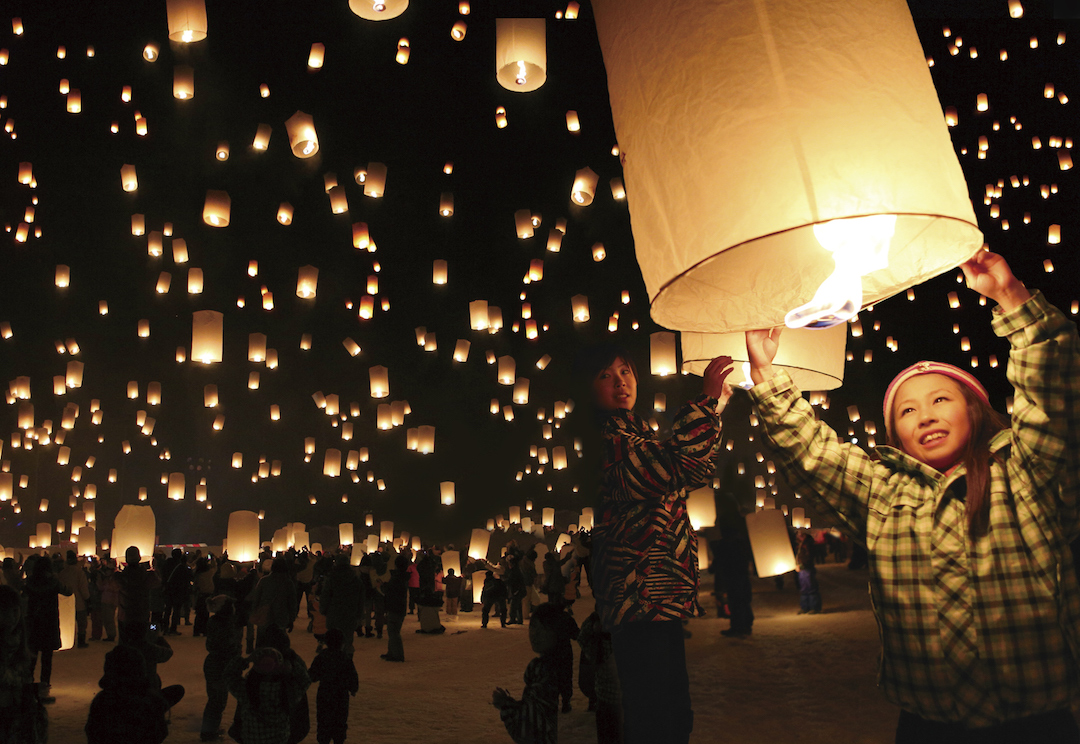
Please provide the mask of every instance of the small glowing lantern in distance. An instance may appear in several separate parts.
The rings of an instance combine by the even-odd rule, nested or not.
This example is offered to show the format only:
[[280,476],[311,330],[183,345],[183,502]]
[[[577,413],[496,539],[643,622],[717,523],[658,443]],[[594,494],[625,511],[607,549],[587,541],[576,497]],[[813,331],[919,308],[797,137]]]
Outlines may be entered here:
[[168,482],[168,498],[171,500],[183,500],[185,495],[185,475],[179,472],[169,473]]
[[265,150],[267,149],[272,130],[270,126],[266,124],[259,124],[252,144],[253,148],[257,150]]
[[702,487],[689,492],[687,500],[687,511],[692,526],[695,531],[705,528],[715,526],[716,516],[715,494],[711,487]]
[[542,508],[542,525],[545,527],[554,527],[554,508],[550,507]]
[[451,28],[451,36],[453,40],[460,41],[465,38],[467,31],[467,24],[463,21],[458,20]]
[[336,477],[340,476],[341,470],[341,454],[340,450],[333,448],[328,448],[325,453],[323,471],[324,475],[331,477]]
[[206,38],[208,27],[204,0],[167,0],[166,5],[170,40],[187,43],[196,42]]
[[307,64],[310,69],[320,69],[323,65],[325,53],[325,46],[321,43],[313,43],[310,49],[309,56]]
[[298,297],[308,299],[316,297],[318,278],[318,268],[308,265],[299,268],[296,292]]
[[132,192],[138,189],[138,181],[135,166],[131,164],[124,164],[121,169],[121,177],[123,190],[127,192]]
[[498,18],[496,22],[496,74],[499,84],[508,90],[516,92],[527,92],[535,90],[544,84],[546,77],[546,21],[542,18]]
[[588,302],[587,296],[583,295],[576,295],[571,298],[572,304],[572,313],[574,322],[587,322],[590,318]]
[[388,397],[389,393],[388,370],[386,367],[379,365],[369,368],[369,377],[371,397],[376,399]]
[[445,217],[452,216],[454,213],[454,197],[452,192],[443,192],[440,197],[439,214]]
[[294,155],[299,158],[309,158],[319,151],[319,144],[312,117],[302,111],[298,111],[285,122],[290,142],[290,146]]
[[[787,310],[806,304],[835,267],[814,236],[814,224],[882,215],[897,217],[883,267],[861,277],[861,303],[873,303],[953,268],[976,253],[983,241],[908,6],[901,0],[859,0],[848,5],[850,23],[792,12],[794,4],[693,3],[676,13],[646,0],[595,0],[593,10],[608,77],[614,124],[620,146],[635,155],[624,163],[625,178],[635,186],[627,196],[653,321],[678,331],[733,332],[780,325]],[[729,185],[764,174],[771,186],[732,201]],[[761,304],[754,299],[760,281],[770,282],[770,302]],[[702,69],[702,29],[710,29],[706,69]],[[840,47],[857,55],[839,64],[831,51]],[[764,136],[762,122],[776,124],[776,136]],[[692,160],[697,176],[688,177],[682,165]],[[735,118],[718,113],[736,108],[747,115]],[[646,59],[639,55],[644,48],[657,50]],[[709,130],[708,142],[693,133]],[[842,112],[861,111],[855,121]]]
[[409,0],[349,0],[349,6],[353,13],[366,20],[379,21],[392,19],[400,15],[407,9],[409,4]]
[[219,190],[207,190],[203,211],[203,221],[207,224],[214,227],[223,227],[228,226],[230,220],[231,200],[227,192]]
[[677,371],[676,348],[676,338],[674,333],[668,332],[655,332],[650,335],[651,369],[652,374],[659,376],[665,376],[673,374]]
[[185,65],[176,65],[174,69],[173,94],[175,98],[182,100],[193,98],[194,94],[194,71],[192,67]]
[[576,173],[571,193],[571,198],[574,203],[583,206],[587,206],[591,204],[594,198],[598,179],[598,175],[587,166]]
[[287,202],[282,202],[279,206],[277,217],[278,222],[282,225],[290,225],[292,222],[294,209],[291,204]]
[[440,483],[440,499],[442,505],[454,505],[456,500],[455,491],[455,484],[451,481],[445,481]]
[[378,198],[382,197],[385,191],[385,186],[387,171],[386,164],[375,162],[368,163],[366,179],[364,181],[364,194],[369,197]]

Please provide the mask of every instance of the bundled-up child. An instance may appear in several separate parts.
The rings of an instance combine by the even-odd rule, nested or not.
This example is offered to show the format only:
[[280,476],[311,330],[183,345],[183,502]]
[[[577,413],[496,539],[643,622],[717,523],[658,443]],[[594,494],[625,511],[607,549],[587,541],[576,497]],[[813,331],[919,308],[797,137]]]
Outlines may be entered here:
[[[286,662],[280,651],[269,646],[262,646],[250,657],[237,656],[226,665],[224,675],[230,692],[237,698],[241,741],[262,744],[286,744],[290,737],[292,711],[301,700],[308,684],[306,669]],[[245,678],[242,673],[250,665],[251,669]]]
[[333,628],[326,631],[324,641],[326,648],[316,656],[309,670],[310,681],[320,683],[316,696],[317,716],[317,744],[343,744],[346,735],[350,695],[355,696],[359,688],[358,676],[353,661],[343,650],[344,637],[341,629]]
[[520,700],[513,699],[504,688],[496,688],[492,695],[492,704],[500,710],[500,716],[515,744],[558,744],[558,692],[556,651],[563,612],[557,607],[550,604],[543,604],[532,613],[529,626],[529,638],[532,648],[538,656],[529,662],[524,675],[525,687]]
[[616,665],[612,648],[611,634],[603,629],[598,613],[594,612],[583,621],[578,634],[578,642],[581,649],[579,672],[579,687],[589,700],[589,711],[596,711],[597,744],[622,744],[622,719],[621,696]]

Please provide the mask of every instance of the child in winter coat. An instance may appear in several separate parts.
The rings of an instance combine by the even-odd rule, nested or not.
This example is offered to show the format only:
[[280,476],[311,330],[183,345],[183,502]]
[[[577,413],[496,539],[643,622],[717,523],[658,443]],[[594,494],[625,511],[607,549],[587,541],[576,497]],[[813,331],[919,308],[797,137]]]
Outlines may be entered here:
[[341,629],[333,628],[326,631],[324,641],[326,648],[317,655],[309,669],[310,681],[320,683],[316,696],[317,716],[317,744],[343,744],[346,735],[350,695],[355,696],[359,688],[358,676],[352,659],[342,650],[344,639]]
[[521,700],[515,700],[504,688],[496,688],[492,695],[492,704],[500,710],[500,717],[515,744],[558,744],[558,691],[556,651],[562,611],[554,605],[544,603],[533,612],[529,626],[529,639],[533,650],[539,655],[529,662],[524,675],[525,685]]

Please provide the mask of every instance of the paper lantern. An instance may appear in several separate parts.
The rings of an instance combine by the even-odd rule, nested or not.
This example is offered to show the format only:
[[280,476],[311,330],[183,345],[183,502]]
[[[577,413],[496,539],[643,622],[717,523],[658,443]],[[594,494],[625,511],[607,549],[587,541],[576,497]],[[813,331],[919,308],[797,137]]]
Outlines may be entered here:
[[587,322],[590,318],[588,302],[588,297],[584,295],[575,295],[571,298],[572,306],[572,314],[574,322]]
[[315,266],[306,265],[299,268],[296,292],[297,296],[307,299],[316,297],[319,270]]
[[445,285],[447,282],[448,274],[446,261],[441,259],[433,260],[432,281],[434,285]]
[[796,569],[795,563],[784,515],[777,509],[765,509],[745,516],[755,563],[759,577],[764,578],[785,574]]
[[529,380],[526,378],[517,378],[515,381],[512,395],[513,403],[520,405],[527,405],[529,398]]
[[111,544],[115,555],[122,561],[128,547],[133,546],[138,549],[142,558],[148,561],[153,554],[156,544],[156,521],[152,506],[140,506],[128,504],[121,507],[120,511],[114,521]]
[[514,385],[516,378],[516,364],[513,357],[506,355],[498,358],[498,383],[505,385]]
[[[789,310],[808,304],[839,261],[850,276],[863,269],[860,298],[824,303],[821,323],[844,308],[853,311],[946,271],[971,257],[983,243],[911,15],[903,0],[860,0],[845,6],[843,24],[829,12],[809,13],[797,3],[692,2],[673,14],[670,7],[641,0],[597,0],[594,13],[608,79],[615,131],[626,158],[623,172],[634,188],[627,194],[640,266],[650,297],[652,319],[663,326],[684,331],[733,332],[779,325]],[[876,223],[861,218],[896,217],[890,241],[886,224],[874,238],[853,239],[853,248],[883,242],[884,256],[855,251],[834,261],[815,236],[814,225],[841,218],[855,228]],[[733,199],[732,184],[755,182]]]
[[307,158],[316,154],[319,149],[319,143],[312,116],[298,110],[285,123],[286,128],[289,138],[291,150],[297,158]]
[[249,333],[249,340],[248,360],[252,362],[263,362],[266,358],[266,350],[267,338],[265,334],[259,333]]
[[651,373],[661,377],[673,374],[677,371],[676,350],[676,338],[674,333],[666,332],[655,332],[650,334],[651,366]]
[[469,303],[470,319],[470,327],[474,330],[487,330],[489,322],[488,304],[486,300],[476,300]]
[[210,310],[202,310],[193,313],[191,356],[193,360],[206,364],[221,362],[223,350],[223,314],[219,312]]
[[323,474],[330,477],[336,477],[340,476],[341,470],[341,454],[340,450],[333,448],[328,448],[324,455]]
[[370,162],[368,165],[366,178],[364,182],[364,192],[365,196],[376,198],[382,197],[385,191],[385,184],[387,173],[387,168],[384,164],[376,162]]
[[380,364],[369,368],[369,379],[371,398],[386,398],[389,394],[388,369]]
[[137,333],[140,338],[148,338],[150,334],[150,325],[148,319],[140,319],[137,324]]
[[266,124],[259,124],[252,144],[253,148],[257,150],[265,150],[267,149],[272,130],[270,126]]
[[527,92],[535,90],[544,84],[546,77],[547,60],[546,53],[546,21],[542,18],[497,18],[496,23],[496,50],[495,67],[497,80],[502,87],[515,92]]
[[123,191],[132,192],[138,189],[138,181],[135,166],[131,164],[124,164],[121,169],[121,178]]
[[440,501],[442,505],[454,505],[456,499],[454,482],[450,481],[444,481],[440,483]]
[[187,278],[187,290],[189,294],[201,294],[203,290],[203,271],[199,268],[192,267],[188,269]]
[[454,362],[463,362],[467,361],[471,345],[470,341],[463,339],[459,339],[456,344],[453,356]]
[[0,502],[12,500],[13,495],[13,474],[9,472],[0,472]]
[[450,570],[453,570],[456,576],[461,576],[461,565],[460,554],[457,550],[452,551],[448,550],[443,552],[440,557],[444,576],[448,575]]
[[534,233],[534,228],[531,217],[532,217],[530,210],[526,209],[522,209],[515,212],[515,224],[517,236],[521,239],[527,239],[533,237]]
[[207,384],[204,388],[204,407],[211,408],[216,407],[218,403],[218,395],[217,386],[213,384]]
[[81,113],[81,93],[79,89],[70,89],[67,94],[66,110],[70,113]]
[[75,646],[76,638],[76,621],[75,598],[73,594],[67,596],[57,595],[57,606],[59,618],[60,634],[60,650],[69,650]]
[[229,225],[231,206],[231,200],[227,192],[219,190],[208,190],[204,203],[203,214],[203,221],[207,224],[214,227],[224,227]]
[[320,69],[323,65],[325,54],[325,46],[321,43],[313,43],[309,52],[309,56],[307,64],[310,69]]
[[[791,376],[800,390],[808,391],[831,390],[841,386],[844,378],[847,326],[843,324],[825,329],[785,329],[774,363],[774,368],[783,369]],[[746,348],[745,336],[742,332],[725,334],[690,333],[685,331],[680,334],[683,369],[691,374],[702,375],[710,361],[717,356],[729,356],[736,362],[727,382],[733,386],[748,387],[752,385]]]
[[716,517],[715,493],[711,487],[702,487],[689,492],[687,498],[687,510],[691,525],[695,531],[715,526]]
[[229,513],[227,540],[229,559],[237,562],[245,563],[257,560],[260,552],[260,529],[258,513],[251,511],[242,510]]
[[171,500],[183,500],[186,492],[186,480],[184,474],[179,472],[169,473],[168,480],[168,498]]
[[561,470],[567,468],[567,460],[565,447],[561,446],[555,446],[552,450],[552,465],[554,470]]
[[574,203],[582,206],[586,206],[590,205],[595,197],[596,188],[598,180],[598,175],[587,166],[576,173],[571,192],[571,198]]
[[176,65],[174,69],[173,94],[175,98],[183,100],[193,98],[194,94],[194,71],[192,67],[184,65]]
[[287,202],[282,202],[279,206],[277,217],[278,222],[283,225],[289,225],[292,223],[294,210],[291,204]]
[[452,216],[454,213],[454,198],[452,192],[443,192],[440,196],[439,214],[445,217]]
[[169,40],[187,43],[199,41],[205,39],[208,27],[204,0],[167,0],[166,4],[167,10],[169,34]]
[[467,31],[467,24],[463,21],[458,21],[452,26],[450,34],[453,40],[460,41],[465,38]]
[[397,17],[407,9],[409,4],[408,0],[349,0],[349,6],[353,13],[367,20],[378,21],[387,20]]
[[379,538],[380,542],[393,542],[394,525],[394,521],[382,521],[380,524],[380,533]]
[[471,533],[471,537],[468,552],[469,559],[478,560],[486,560],[487,558],[491,534],[486,529],[474,528]]
[[542,525],[545,527],[554,527],[554,516],[555,510],[551,507],[542,508]]
[[434,452],[435,446],[435,426],[424,425],[417,427],[417,451],[423,454],[430,454]]

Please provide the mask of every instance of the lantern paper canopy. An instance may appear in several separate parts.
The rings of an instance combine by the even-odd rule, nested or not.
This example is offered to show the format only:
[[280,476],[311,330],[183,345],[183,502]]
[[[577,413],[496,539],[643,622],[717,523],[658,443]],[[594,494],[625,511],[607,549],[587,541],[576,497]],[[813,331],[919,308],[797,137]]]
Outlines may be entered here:
[[461,565],[460,554],[457,550],[452,551],[448,550],[443,552],[440,557],[442,565],[444,576],[449,574],[450,569],[454,571],[455,575],[461,576]]
[[316,297],[319,269],[313,266],[306,265],[299,268],[296,292],[298,297],[309,299]]
[[774,508],[746,515],[747,526],[753,554],[759,577],[764,578],[780,575],[793,571],[796,567],[785,518],[782,512]]
[[677,371],[676,350],[676,338],[674,333],[666,332],[655,332],[650,335],[650,345],[651,373],[658,376],[665,376],[673,374]]
[[386,398],[389,394],[388,371],[386,367],[379,365],[369,368],[369,381],[371,398]]
[[[847,323],[825,329],[785,329],[773,364],[776,369],[785,369],[799,389],[804,391],[831,390],[841,386],[844,378]],[[747,387],[751,385],[744,333],[715,334],[682,332],[680,338],[684,371],[702,376],[711,359],[725,354],[734,360],[734,368],[727,381],[729,385]]]
[[442,505],[451,505],[455,504],[456,498],[455,489],[455,485],[453,481],[444,481],[440,483],[440,501]]
[[230,561],[248,562],[257,560],[260,546],[258,513],[251,511],[242,510],[230,513],[228,523],[227,543]]
[[202,40],[206,38],[208,27],[204,0],[167,0],[166,4],[168,21],[169,40],[188,43]]
[[496,23],[496,76],[500,85],[508,90],[516,92],[527,92],[535,90],[544,84],[546,77],[547,60],[546,53],[546,21],[542,18],[497,18]]
[[185,477],[183,473],[176,472],[169,474],[168,481],[168,498],[171,500],[183,500],[185,495]]
[[222,338],[225,331],[225,315],[214,310],[198,310],[191,314],[191,359],[204,364],[211,364],[221,361]]
[[352,523],[339,523],[339,545],[353,545],[354,541],[354,531]]
[[388,20],[399,16],[407,9],[409,4],[408,0],[349,0],[349,7],[356,15],[367,20],[377,21]]
[[554,516],[555,512],[554,508],[548,507],[542,509],[542,525],[545,527],[554,527]]
[[394,525],[394,521],[382,521],[380,524],[380,533],[379,538],[380,542],[393,542]]
[[[385,164],[376,162],[371,162],[368,164],[366,177],[364,183],[364,194],[370,197],[377,198],[382,197],[385,191],[385,185],[387,173],[387,168]],[[355,242],[355,232],[354,234],[354,244]]]
[[223,227],[228,226],[230,220],[231,200],[227,192],[218,190],[208,190],[203,209],[203,220],[206,224],[216,227]]
[[[684,331],[731,332],[781,325],[787,312],[810,302],[837,263],[863,275],[858,304],[874,302],[949,270],[972,256],[983,243],[919,40],[904,0],[867,0],[815,6],[813,14],[796,2],[691,1],[678,9],[642,0],[596,0],[593,10],[607,74],[615,129],[625,158],[625,179],[634,186],[627,194],[640,267],[651,299],[651,316],[660,325]],[[887,259],[859,249],[835,261],[815,236],[814,225],[843,218],[852,228],[875,224],[874,216],[896,217],[890,241],[886,224],[875,238]],[[857,238],[850,243],[858,249],[871,245],[875,239]],[[754,189],[733,189],[733,184],[753,182]]]
[[123,191],[132,192],[138,189],[138,181],[135,166],[132,164],[124,164],[121,169],[121,178]]
[[74,526],[72,530],[76,535],[77,554],[83,556],[89,556],[96,555],[97,546],[96,542],[96,530],[90,526],[81,526],[76,533]]
[[156,543],[156,520],[152,507],[148,506],[140,506],[128,504],[121,507],[120,511],[115,519],[111,543],[113,553],[118,559],[125,554],[127,547],[135,546],[144,560],[149,560],[153,556]]
[[490,541],[490,534],[486,529],[474,528],[471,533],[468,555],[472,560],[486,560]]
[[571,198],[574,203],[583,206],[587,206],[591,204],[595,196],[598,179],[598,175],[588,167],[580,170],[576,173],[571,192]]
[[341,453],[339,449],[329,448],[325,451],[323,471],[324,475],[331,477],[336,477],[340,476],[341,470]]
[[695,531],[703,528],[715,526],[716,516],[715,494],[712,488],[704,487],[689,492],[687,499],[687,510],[691,525]]
[[194,71],[192,67],[184,65],[177,65],[174,69],[173,94],[175,98],[183,100],[193,98],[194,94]]
[[293,116],[286,120],[285,124],[293,154],[299,158],[307,158],[316,154],[319,149],[319,143],[312,116],[301,111],[297,111]]

